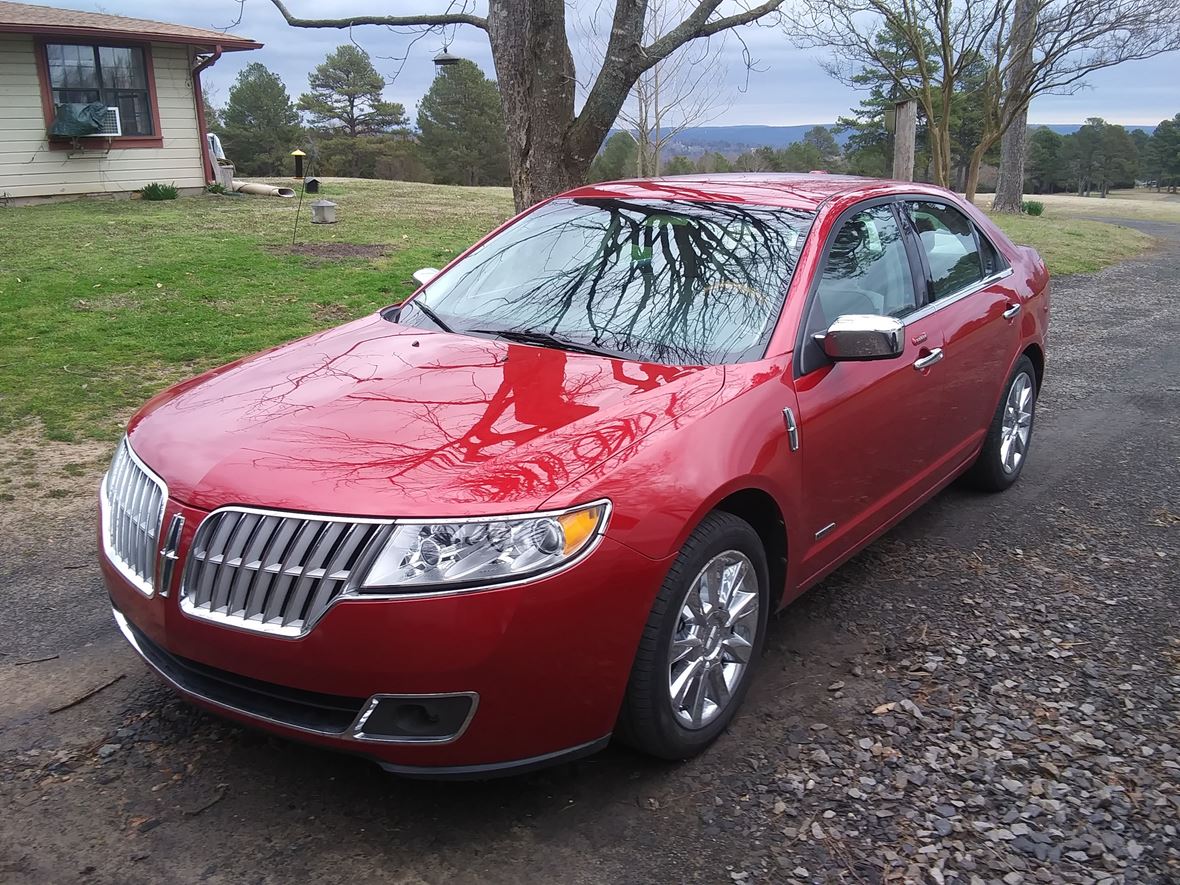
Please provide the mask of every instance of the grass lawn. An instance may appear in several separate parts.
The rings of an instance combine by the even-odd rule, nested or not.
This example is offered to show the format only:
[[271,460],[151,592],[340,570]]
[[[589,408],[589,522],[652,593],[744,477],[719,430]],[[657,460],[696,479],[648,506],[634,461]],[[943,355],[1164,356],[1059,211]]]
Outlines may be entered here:
[[440,266],[511,213],[513,200],[508,189],[454,188],[395,182],[328,180],[322,194],[338,203],[338,225],[310,225],[307,198],[299,215],[298,249],[290,247],[297,201],[274,198],[202,196],[163,202],[88,200],[0,210],[3,251],[0,270],[0,433],[27,418],[39,418],[50,439],[116,438],[129,411],[162,387],[204,368],[364,314],[401,299],[414,289],[410,274],[420,266]]
[[[0,435],[36,420],[48,438],[66,442],[115,439],[130,411],[162,387],[205,368],[366,313],[403,298],[412,291],[411,273],[421,266],[439,266],[513,211],[509,190],[443,187],[408,183],[328,179],[323,195],[339,203],[339,225],[310,226],[306,202],[299,214],[298,247],[290,247],[297,201],[273,198],[204,196],[165,202],[87,200],[0,210],[0,311]],[[1128,229],[1048,216],[999,219],[1017,240],[1040,248],[1055,274],[1092,270],[1145,249],[1151,240]]]
[[[1072,194],[1027,195],[1026,199],[1045,203],[1045,216],[1053,217],[1104,218],[1150,221],[1180,222],[1180,195],[1143,189],[1113,190],[1105,199],[1099,196],[1083,197]],[[990,208],[993,195],[985,194],[978,197],[977,202],[981,207]]]
[[1044,259],[1051,273],[1057,275],[1093,272],[1120,260],[1139,254],[1151,246],[1154,240],[1144,233],[1125,227],[1094,221],[1063,217],[1048,213],[1038,217],[1025,215],[993,214],[992,219],[1015,242],[1034,246]]

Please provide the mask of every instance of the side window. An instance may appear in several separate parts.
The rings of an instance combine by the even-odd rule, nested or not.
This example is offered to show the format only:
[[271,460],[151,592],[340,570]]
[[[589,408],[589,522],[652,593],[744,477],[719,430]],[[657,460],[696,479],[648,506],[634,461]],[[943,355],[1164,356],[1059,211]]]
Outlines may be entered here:
[[930,271],[933,301],[947,297],[980,280],[992,272],[984,269],[986,261],[996,261],[996,256],[981,254],[980,240],[971,221],[960,211],[944,204],[929,202],[907,202],[908,211],[926,257]]
[[825,330],[841,315],[868,314],[902,318],[917,308],[913,278],[901,230],[889,204],[865,209],[845,220],[833,238],[821,279],[808,313],[802,362],[803,372],[809,371],[824,362],[821,352],[812,336]]

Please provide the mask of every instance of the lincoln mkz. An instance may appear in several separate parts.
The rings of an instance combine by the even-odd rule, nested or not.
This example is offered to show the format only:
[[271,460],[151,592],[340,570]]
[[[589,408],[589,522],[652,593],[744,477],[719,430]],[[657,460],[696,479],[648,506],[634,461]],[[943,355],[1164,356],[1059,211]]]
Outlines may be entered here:
[[516,216],[442,269],[418,272],[419,290],[402,304],[208,372],[156,396],[132,419],[101,487],[100,558],[116,621],[129,643],[171,687],[204,708],[274,733],[369,757],[393,772],[442,778],[519,771],[596,751],[613,736],[655,756],[681,760],[703,750],[727,727],[749,689],[772,615],[958,477],[992,492],[1010,487],[1025,467],[1044,368],[1049,299],[1046,266],[1032,249],[1013,244],[983,213],[950,192],[924,185],[815,174],[699,176],[597,184],[563,194]]

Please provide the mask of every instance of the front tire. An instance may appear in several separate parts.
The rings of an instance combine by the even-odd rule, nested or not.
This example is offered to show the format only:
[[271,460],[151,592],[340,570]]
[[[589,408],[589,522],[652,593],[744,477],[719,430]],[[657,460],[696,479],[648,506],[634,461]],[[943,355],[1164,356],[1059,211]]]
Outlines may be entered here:
[[618,737],[643,752],[666,759],[685,759],[700,753],[716,739],[734,717],[748,689],[754,666],[764,646],[769,607],[769,582],[765,551],[758,535],[748,523],[733,514],[717,511],[706,516],[688,539],[668,573],[653,606],[637,652],[619,720]]
[[1034,422],[1037,393],[1036,373],[1031,360],[1023,354],[1016,364],[993,418],[981,452],[967,474],[969,482],[983,491],[996,492],[1004,491],[1015,483],[1023,469],[1031,442]]

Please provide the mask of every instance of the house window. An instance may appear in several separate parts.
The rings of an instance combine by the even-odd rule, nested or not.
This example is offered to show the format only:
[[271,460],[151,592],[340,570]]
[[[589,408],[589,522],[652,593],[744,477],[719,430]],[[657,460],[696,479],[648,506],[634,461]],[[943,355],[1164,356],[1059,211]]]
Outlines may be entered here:
[[100,102],[119,109],[123,135],[152,136],[156,134],[144,49],[140,47],[125,47],[71,44],[45,44],[49,83],[53,104]]

